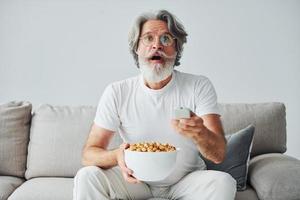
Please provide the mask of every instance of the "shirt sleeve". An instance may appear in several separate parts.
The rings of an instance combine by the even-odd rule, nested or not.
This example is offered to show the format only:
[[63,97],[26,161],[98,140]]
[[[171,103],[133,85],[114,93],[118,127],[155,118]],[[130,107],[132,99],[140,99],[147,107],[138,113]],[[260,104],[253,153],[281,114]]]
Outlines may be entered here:
[[95,124],[100,127],[116,132],[120,124],[120,121],[117,108],[117,100],[115,92],[113,89],[112,85],[108,85],[105,89],[99,101],[94,121]]
[[195,95],[196,114],[199,116],[202,116],[208,114],[216,114],[220,115],[219,107],[218,107],[216,91],[215,91],[214,87],[211,82],[208,78],[205,78],[205,79],[198,82],[198,84],[196,84]]

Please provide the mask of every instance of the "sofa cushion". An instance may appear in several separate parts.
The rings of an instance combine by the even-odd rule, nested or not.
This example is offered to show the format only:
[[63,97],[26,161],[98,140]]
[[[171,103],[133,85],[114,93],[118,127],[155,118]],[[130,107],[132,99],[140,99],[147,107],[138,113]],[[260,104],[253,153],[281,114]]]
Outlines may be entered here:
[[257,195],[255,191],[251,186],[247,185],[247,186],[246,190],[242,191],[238,191],[236,194],[235,200],[258,200],[258,199]]
[[255,189],[260,199],[280,200],[283,199],[287,200],[290,199],[299,199],[300,195],[300,161],[294,158],[281,154],[275,154],[267,154],[258,156],[253,158],[250,162],[249,169],[250,183]]
[[8,200],[70,200],[72,199],[73,187],[73,178],[34,178],[27,181],[17,188],[14,193],[10,196]]
[[237,191],[241,191],[246,189],[247,181],[248,168],[249,162],[252,143],[254,131],[254,125],[250,125],[245,128],[241,130],[236,133],[226,136],[227,142],[227,148],[225,160],[221,164],[216,164],[210,161],[203,158],[206,164],[208,170],[214,170],[226,172],[230,174],[237,182]]
[[[80,106],[76,107],[64,106],[53,106],[45,104],[38,107],[33,113],[29,146],[28,147],[28,158],[26,174],[25,175],[27,179],[42,176],[73,177],[82,166],[81,161],[82,150],[88,136],[96,112],[96,108],[91,106]],[[119,145],[120,138],[114,137],[115,138],[109,148],[111,148]]]
[[24,177],[25,167],[26,169],[27,146],[29,138],[29,130],[30,126],[31,114],[32,105],[28,102],[17,102],[13,101],[8,103],[2,104],[0,106],[0,175],[8,175],[20,177]]
[[255,128],[255,133],[254,137],[252,150],[251,157],[262,154],[267,153],[284,153],[286,150],[286,129],[285,108],[284,104],[280,103],[259,103],[257,104],[220,104],[221,117],[225,133],[232,133],[236,132],[249,124],[253,124]]
[[7,200],[7,199],[14,190],[20,185],[24,182],[24,179],[16,177],[8,176],[0,176],[0,200]]

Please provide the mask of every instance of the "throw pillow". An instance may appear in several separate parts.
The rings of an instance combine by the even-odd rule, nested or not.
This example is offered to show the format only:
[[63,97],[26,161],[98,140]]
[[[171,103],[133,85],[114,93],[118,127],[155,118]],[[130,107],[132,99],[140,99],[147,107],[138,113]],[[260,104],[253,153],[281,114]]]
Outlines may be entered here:
[[15,101],[3,104],[0,105],[0,175],[24,177],[25,170],[26,166],[27,150],[27,146],[29,138],[29,131],[30,127],[31,113],[32,105],[28,102],[13,102]]
[[254,132],[254,125],[250,125],[245,128],[233,134],[226,136],[227,142],[227,148],[225,160],[221,164],[216,164],[208,160],[201,156],[205,162],[208,170],[214,170],[226,172],[230,174],[237,182],[237,190],[242,191],[246,189],[247,181],[248,167],[249,163],[252,144]]

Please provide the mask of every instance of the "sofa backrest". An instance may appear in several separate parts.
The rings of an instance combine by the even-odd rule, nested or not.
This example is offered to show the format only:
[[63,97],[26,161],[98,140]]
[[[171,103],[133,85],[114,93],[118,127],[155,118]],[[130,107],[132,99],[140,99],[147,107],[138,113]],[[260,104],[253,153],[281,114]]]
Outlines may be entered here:
[[[83,146],[86,141],[89,132],[95,115],[96,108],[89,106],[72,107],[66,106],[59,106],[43,105],[34,110],[32,118],[30,133],[30,141],[28,147],[27,169],[25,175],[26,179],[42,176],[73,177],[81,166],[81,154]],[[284,105],[280,103],[266,103],[264,104],[220,104],[224,129],[227,134],[233,133],[251,123],[255,125],[255,134],[252,152],[253,156],[265,153],[278,152],[282,153],[286,150],[285,111]],[[110,149],[118,147],[121,143],[121,139],[117,133],[108,148]]]
[[275,102],[273,103],[267,103],[245,104],[241,103],[231,104],[220,104],[219,106],[221,113],[222,117],[221,118],[224,129],[226,135],[233,133],[245,127],[251,123],[255,126],[255,130],[252,149],[251,153],[251,157],[262,154],[267,153],[284,153],[286,150],[286,117],[285,108],[284,104]]

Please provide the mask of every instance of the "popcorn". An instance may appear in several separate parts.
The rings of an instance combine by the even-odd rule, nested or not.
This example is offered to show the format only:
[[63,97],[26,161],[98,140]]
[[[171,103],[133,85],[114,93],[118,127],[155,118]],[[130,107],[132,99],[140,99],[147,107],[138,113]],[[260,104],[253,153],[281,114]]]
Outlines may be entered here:
[[158,142],[142,142],[138,143],[130,144],[129,150],[133,151],[144,152],[166,152],[175,151],[176,149],[175,147],[167,143],[163,144]]

